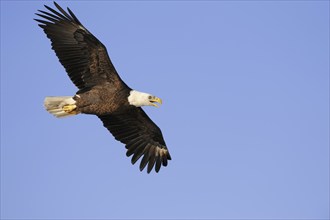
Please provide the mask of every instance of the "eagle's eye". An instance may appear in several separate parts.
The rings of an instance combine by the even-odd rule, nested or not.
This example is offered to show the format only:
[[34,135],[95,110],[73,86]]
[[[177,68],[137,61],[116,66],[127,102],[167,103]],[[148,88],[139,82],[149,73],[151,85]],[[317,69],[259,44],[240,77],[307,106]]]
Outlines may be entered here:
[[148,96],[148,99],[151,99],[152,97],[153,96]]

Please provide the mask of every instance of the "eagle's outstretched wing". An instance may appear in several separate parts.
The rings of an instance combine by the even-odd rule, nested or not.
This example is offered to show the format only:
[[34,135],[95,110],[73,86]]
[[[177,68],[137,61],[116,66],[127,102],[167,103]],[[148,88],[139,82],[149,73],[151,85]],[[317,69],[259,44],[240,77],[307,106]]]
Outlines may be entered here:
[[81,90],[90,88],[96,85],[110,83],[119,88],[126,85],[120,78],[111,61],[107,53],[105,46],[83,26],[70,9],[68,7],[68,13],[64,10],[55,2],[54,3],[58,11],[55,10],[45,5],[49,12],[45,11],[39,10],[40,13],[35,13],[46,20],[35,19],[51,41],[52,43],[52,48],[61,62],[73,83]]
[[131,161],[133,165],[143,155],[140,165],[141,172],[146,166],[148,163],[147,172],[150,173],[154,166],[157,173],[160,169],[161,165],[166,166],[171,157],[167,148],[160,129],[158,127],[147,115],[141,108],[132,107],[123,112],[116,114],[101,116],[97,116],[102,120],[103,124],[113,135],[115,139],[125,144],[127,149],[126,155],[129,156],[133,155]]

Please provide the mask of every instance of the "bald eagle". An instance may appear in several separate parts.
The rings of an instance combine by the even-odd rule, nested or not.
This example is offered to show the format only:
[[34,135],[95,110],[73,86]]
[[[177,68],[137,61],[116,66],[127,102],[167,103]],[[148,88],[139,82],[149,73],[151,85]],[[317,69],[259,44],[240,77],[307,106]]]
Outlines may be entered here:
[[143,156],[140,165],[141,172],[147,165],[147,173],[150,173],[154,166],[157,173],[162,165],[167,166],[168,162],[171,158],[160,129],[148,116],[141,108],[143,106],[153,106],[157,107],[157,103],[161,104],[162,100],[154,95],[134,90],[125,84],[118,74],[109,57],[105,46],[91,33],[84,27],[71,10],[68,7],[66,13],[55,1],[54,4],[57,10],[45,5],[46,11],[38,10],[37,15],[44,19],[35,19],[43,30],[51,42],[52,47],[71,80],[79,88],[74,96],[66,96],[46,97],[44,101],[44,105],[47,111],[58,118],[80,114],[90,114],[95,115],[102,121],[104,126],[111,132],[115,139],[125,144],[127,151],[126,155],[129,157],[133,155],[131,161],[133,165]]

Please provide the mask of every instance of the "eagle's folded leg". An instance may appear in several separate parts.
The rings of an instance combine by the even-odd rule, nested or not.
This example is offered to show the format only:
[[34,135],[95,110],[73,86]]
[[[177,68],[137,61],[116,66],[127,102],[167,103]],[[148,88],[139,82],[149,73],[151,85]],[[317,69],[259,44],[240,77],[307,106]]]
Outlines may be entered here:
[[75,111],[77,107],[75,104],[67,104],[69,105],[65,105],[62,107],[63,111],[67,112],[65,113],[73,114],[77,114],[77,112]]

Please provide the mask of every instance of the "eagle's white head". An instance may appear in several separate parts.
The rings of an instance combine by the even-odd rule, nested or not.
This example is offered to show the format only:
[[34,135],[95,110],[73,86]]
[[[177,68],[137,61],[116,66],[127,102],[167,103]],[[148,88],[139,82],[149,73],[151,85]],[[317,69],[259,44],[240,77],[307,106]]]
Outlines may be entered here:
[[137,107],[146,106],[153,106],[158,107],[156,103],[162,104],[162,100],[159,98],[150,94],[141,92],[135,90],[131,90],[130,93],[130,95],[128,97],[128,101],[130,105],[133,105]]

